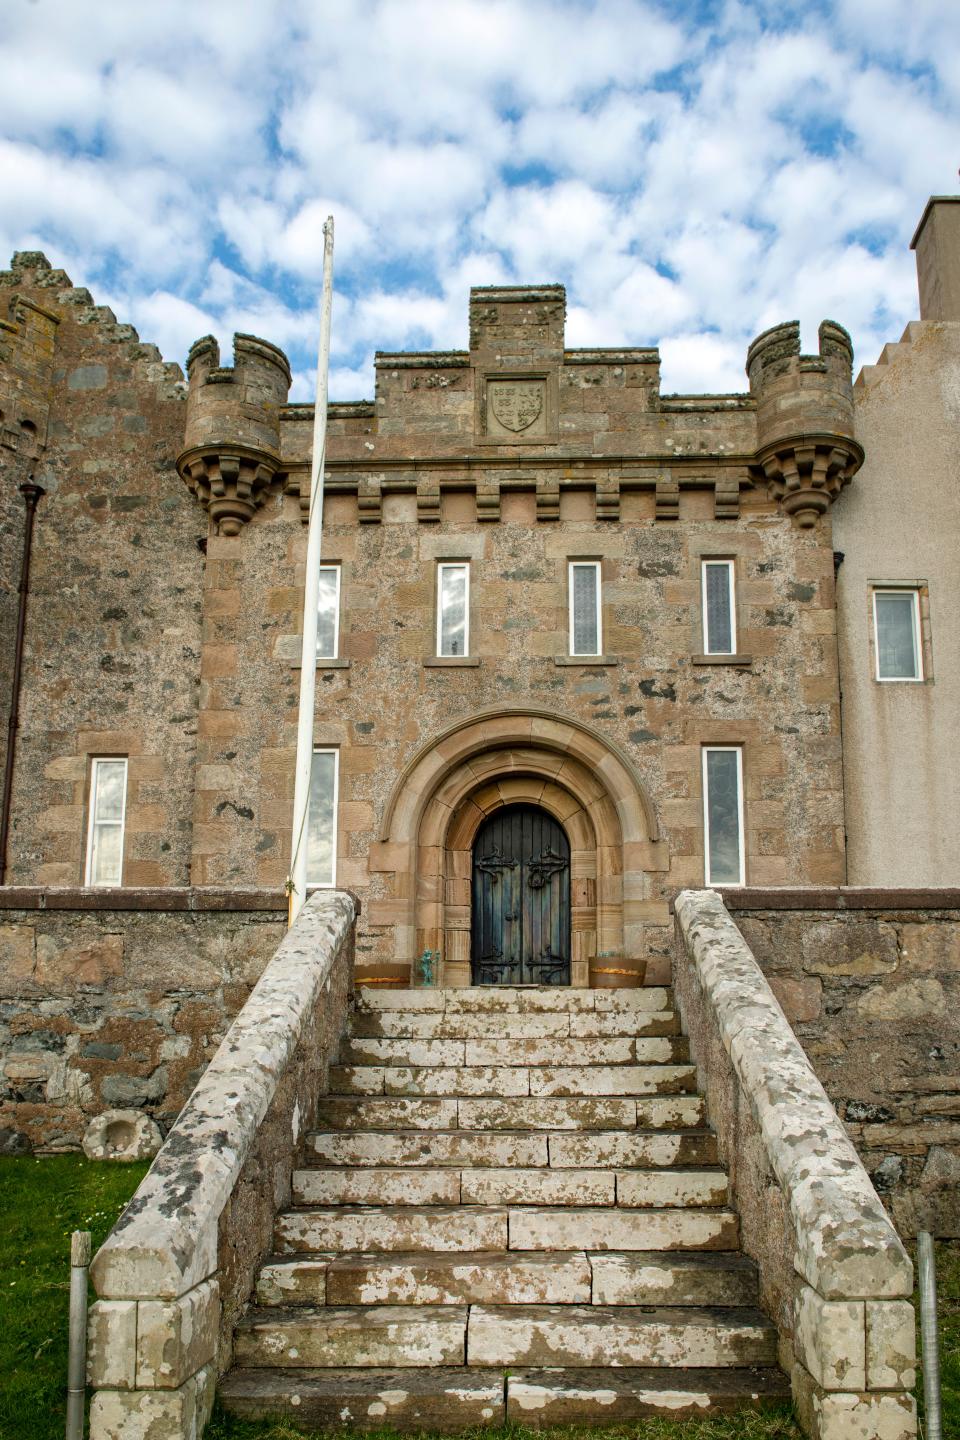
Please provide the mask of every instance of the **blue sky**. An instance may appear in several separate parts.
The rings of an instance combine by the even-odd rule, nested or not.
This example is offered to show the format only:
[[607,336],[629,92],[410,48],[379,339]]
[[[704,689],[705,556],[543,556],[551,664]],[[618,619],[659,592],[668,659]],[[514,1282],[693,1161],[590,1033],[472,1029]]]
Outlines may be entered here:
[[927,196],[960,189],[960,3],[956,0],[375,0],[3,0],[0,42],[0,256],[37,247],[181,364],[192,339],[213,330],[227,353],[234,329],[262,334],[288,351],[295,371],[294,399],[312,396],[322,219],[332,210],[337,228],[331,395],[341,399],[370,398],[374,349],[466,347],[469,285],[561,281],[568,289],[568,345],[661,344],[665,390],[741,390],[747,342],[769,324],[799,316],[807,346],[826,315],[852,330],[859,363],[869,363],[918,311],[910,238]]

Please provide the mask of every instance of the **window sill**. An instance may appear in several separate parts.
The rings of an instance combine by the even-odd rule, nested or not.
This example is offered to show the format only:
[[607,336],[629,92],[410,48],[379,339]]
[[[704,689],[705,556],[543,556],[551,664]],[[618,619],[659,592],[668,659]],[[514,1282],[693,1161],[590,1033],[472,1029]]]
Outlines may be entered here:
[[748,669],[752,669],[753,656],[745,654],[694,654],[691,658],[691,662],[694,666],[713,665],[722,665]]
[[598,655],[594,656],[556,656],[554,662],[556,666],[589,666],[606,667],[617,666],[620,662],[618,657],[607,655]]
[[[353,662],[348,658],[323,658],[316,661],[316,670],[349,669]],[[291,668],[299,671],[302,667],[299,660],[291,663]]]
[[427,668],[472,667],[478,667],[481,662],[479,657],[462,657],[458,656],[442,657],[435,656],[424,659],[423,666]]

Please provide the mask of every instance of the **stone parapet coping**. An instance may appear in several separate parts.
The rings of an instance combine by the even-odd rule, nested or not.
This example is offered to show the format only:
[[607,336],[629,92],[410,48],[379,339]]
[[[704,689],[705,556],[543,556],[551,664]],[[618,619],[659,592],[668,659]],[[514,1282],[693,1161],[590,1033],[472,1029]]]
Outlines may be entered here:
[[313,894],[266,968],[170,1132],[145,1179],[92,1263],[91,1274],[100,1299],[176,1299],[218,1271],[218,1224],[269,1107],[348,936],[355,917],[355,902],[343,891]]
[[912,1295],[913,1267],[835,1110],[750,951],[716,891],[684,892],[676,898],[675,909],[683,941],[745,1099],[755,1114],[770,1165],[784,1193],[796,1236],[795,1268],[824,1299],[887,1298]]
[[18,910],[190,912],[288,912],[287,900],[283,890],[251,887],[238,888],[216,887],[72,887],[1,886],[0,891],[0,911]]

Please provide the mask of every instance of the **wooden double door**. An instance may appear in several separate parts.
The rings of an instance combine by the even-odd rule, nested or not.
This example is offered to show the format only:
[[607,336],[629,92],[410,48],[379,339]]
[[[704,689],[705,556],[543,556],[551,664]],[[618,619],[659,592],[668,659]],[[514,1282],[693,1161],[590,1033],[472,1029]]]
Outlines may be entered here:
[[480,826],[473,845],[472,886],[471,964],[474,985],[507,984],[569,985],[570,981],[570,848],[562,827],[544,810],[534,805],[511,805],[497,811]]

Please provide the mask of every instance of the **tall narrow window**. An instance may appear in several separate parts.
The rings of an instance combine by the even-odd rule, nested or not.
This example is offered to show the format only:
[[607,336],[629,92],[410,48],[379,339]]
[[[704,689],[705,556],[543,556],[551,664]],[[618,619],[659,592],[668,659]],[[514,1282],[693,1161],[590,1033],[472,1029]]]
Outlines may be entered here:
[[308,826],[307,884],[311,886],[331,887],[335,884],[338,793],[338,751],[330,749],[318,749],[313,751]]
[[91,886],[120,886],[122,875],[125,804],[127,781],[127,759],[118,757],[97,758],[92,761],[85,883]]
[[438,568],[437,632],[437,654],[441,657],[465,657],[469,652],[469,565],[465,563],[439,563]]
[[923,679],[922,651],[920,633],[919,592],[914,589],[874,589],[873,597],[876,658],[876,678],[880,681],[919,681]]
[[738,746],[724,747],[705,747],[703,751],[703,783],[705,847],[705,879],[707,886],[742,885],[744,881],[742,772],[742,752]]
[[340,566],[321,566],[319,574],[317,645],[317,659],[336,659],[338,654],[340,590]]
[[569,563],[568,582],[569,606],[569,649],[571,656],[593,656],[601,654],[602,646],[600,561],[574,561]]
[[736,654],[735,594],[734,585],[734,563],[730,560],[704,560],[702,564],[702,604],[704,653],[709,654]]

